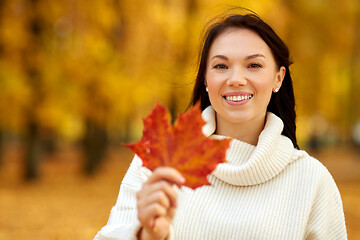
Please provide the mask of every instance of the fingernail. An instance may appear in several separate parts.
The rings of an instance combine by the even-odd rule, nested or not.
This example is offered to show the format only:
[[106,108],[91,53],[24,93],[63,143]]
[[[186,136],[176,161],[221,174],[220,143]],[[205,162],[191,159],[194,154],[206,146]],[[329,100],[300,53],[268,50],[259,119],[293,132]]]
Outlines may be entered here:
[[179,180],[180,183],[185,183],[185,178],[184,177],[180,177]]
[[156,217],[153,221],[152,230],[154,233],[157,232],[156,221]]

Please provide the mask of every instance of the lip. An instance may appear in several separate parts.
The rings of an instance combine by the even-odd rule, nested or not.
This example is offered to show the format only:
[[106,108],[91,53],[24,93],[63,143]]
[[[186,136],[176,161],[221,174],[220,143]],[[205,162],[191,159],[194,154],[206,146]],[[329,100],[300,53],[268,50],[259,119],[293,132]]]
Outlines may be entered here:
[[232,96],[242,96],[251,95],[253,94],[245,91],[236,91],[234,92],[229,92],[224,94],[223,97]]
[[236,102],[234,101],[230,101],[226,99],[226,97],[231,96],[244,96],[253,95],[253,94],[248,92],[242,91],[237,91],[235,92],[230,92],[226,93],[223,95],[223,99],[227,104],[235,106],[243,105],[250,101],[253,98],[251,98],[244,100]]

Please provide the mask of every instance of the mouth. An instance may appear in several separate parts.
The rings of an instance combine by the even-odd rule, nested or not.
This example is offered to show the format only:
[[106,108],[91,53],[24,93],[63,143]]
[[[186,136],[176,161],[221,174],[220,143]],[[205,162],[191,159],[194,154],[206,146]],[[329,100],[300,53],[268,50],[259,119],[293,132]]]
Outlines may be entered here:
[[253,94],[249,94],[247,95],[235,95],[231,96],[231,95],[224,96],[222,97],[228,101],[233,102],[241,102],[252,98],[253,96]]

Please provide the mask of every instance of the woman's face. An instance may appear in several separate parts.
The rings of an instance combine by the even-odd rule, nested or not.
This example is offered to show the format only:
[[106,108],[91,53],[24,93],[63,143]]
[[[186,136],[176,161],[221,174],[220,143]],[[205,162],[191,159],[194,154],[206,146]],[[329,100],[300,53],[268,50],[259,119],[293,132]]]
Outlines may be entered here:
[[272,92],[276,88],[280,88],[286,71],[284,67],[278,68],[271,50],[258,34],[251,30],[243,28],[230,28],[226,30],[215,39],[210,49],[207,61],[207,66],[205,78],[205,84],[208,88],[208,92],[211,104],[217,113],[217,119],[230,123],[243,123],[247,121],[258,120],[264,120]]

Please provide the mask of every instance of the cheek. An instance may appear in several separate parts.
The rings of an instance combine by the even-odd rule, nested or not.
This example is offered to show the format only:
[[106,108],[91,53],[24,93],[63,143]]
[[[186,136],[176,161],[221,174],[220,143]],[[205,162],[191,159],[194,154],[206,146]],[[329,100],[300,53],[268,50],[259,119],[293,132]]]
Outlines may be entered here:
[[205,75],[205,80],[207,84],[208,90],[208,94],[211,105],[215,108],[219,105],[219,95],[221,95],[222,83],[220,79],[214,74],[213,74],[210,73]]
[[259,89],[257,90],[263,94],[267,95],[271,95],[271,93],[276,81],[275,77],[268,77],[273,75],[271,74],[267,73],[269,74],[265,74],[257,79],[258,80],[253,83],[256,84],[256,88]]
[[253,82],[253,86],[256,90],[258,96],[262,103],[267,105],[270,101],[271,95],[272,97],[272,92],[275,82],[273,78],[272,78],[266,77],[268,78],[262,78],[258,80],[260,81],[255,81]]
[[209,73],[208,72],[205,76],[205,80],[207,84],[208,89],[209,87],[209,92],[213,90],[214,89],[216,85],[216,81],[213,75]]
[[269,104],[272,94],[273,85],[272,83],[268,83],[268,84],[265,85],[265,84],[261,87],[263,87],[262,90],[262,94],[261,92],[263,104],[267,106]]
[[207,83],[208,88],[212,90],[219,89],[221,86],[223,82],[223,76],[222,78],[219,74],[213,73],[210,72],[205,75],[205,79]]

